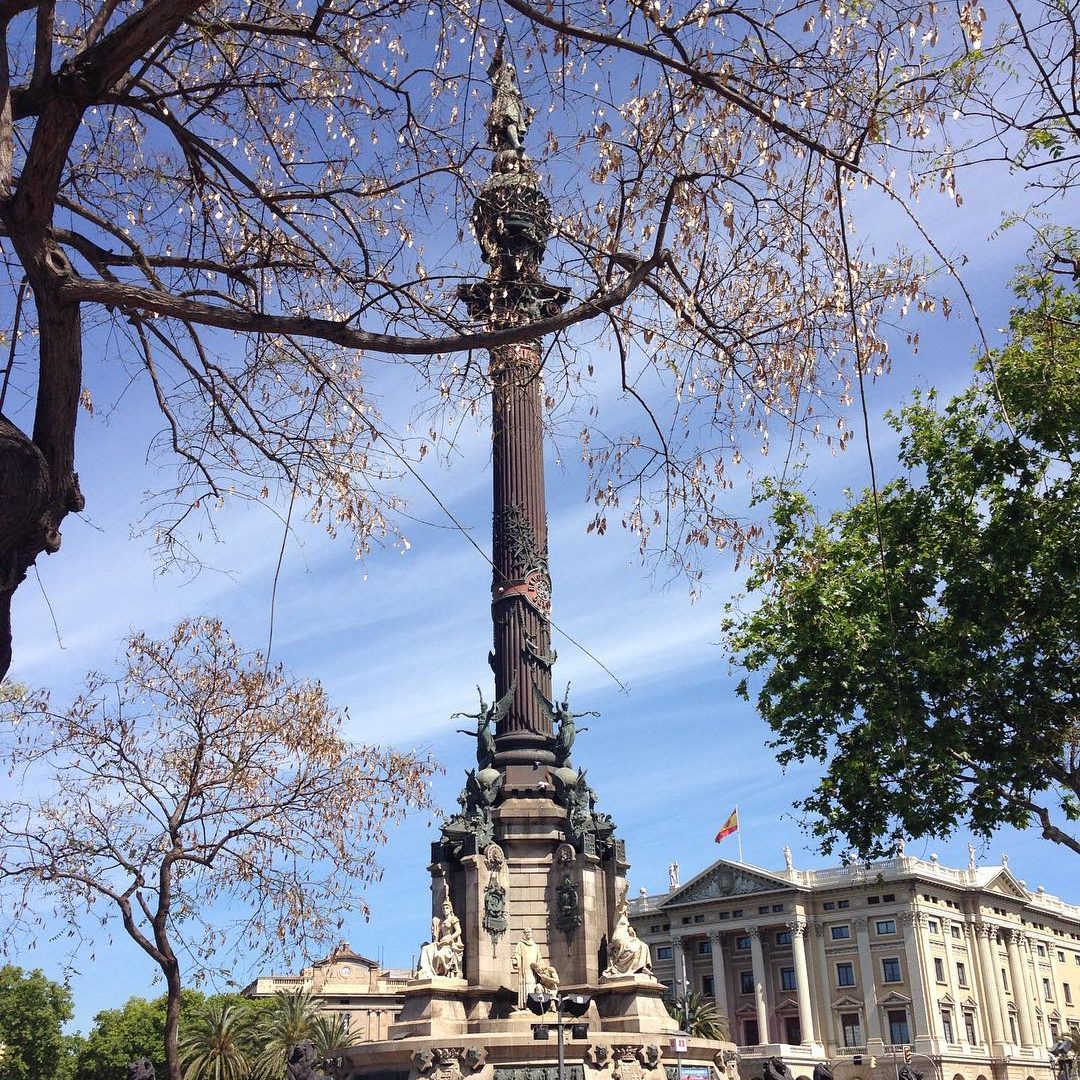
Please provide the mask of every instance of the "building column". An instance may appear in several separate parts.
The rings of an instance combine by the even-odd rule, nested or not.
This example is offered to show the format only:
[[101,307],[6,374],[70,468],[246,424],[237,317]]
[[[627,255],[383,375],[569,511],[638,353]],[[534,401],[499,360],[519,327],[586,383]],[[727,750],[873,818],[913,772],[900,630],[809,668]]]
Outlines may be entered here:
[[751,954],[755,994],[755,1000],[759,1034],[759,1040],[763,1043],[771,1043],[768,1002],[768,982],[765,968],[759,927],[749,927],[747,932],[751,940]]
[[868,1046],[871,1041],[882,1041],[880,1012],[878,1003],[876,978],[870,949],[868,931],[868,919],[861,915],[851,920],[856,930],[860,975],[860,982],[863,993],[864,1008],[866,1024],[866,1038]]
[[807,931],[807,923],[802,921],[787,923],[787,929],[791,932],[801,1039],[801,1044],[808,1045],[817,1041],[812,1005],[805,948],[805,938]]
[[935,995],[932,1001],[923,962],[920,938],[927,921],[926,913],[914,910],[905,913],[902,921],[904,928],[904,942],[912,1000],[912,1042],[918,1038],[920,1030],[940,1043],[944,1042],[941,1018]]
[[984,1018],[988,1025],[992,1051],[1005,1042],[1004,1025],[1003,1020],[1005,1009],[998,983],[997,968],[992,946],[997,930],[993,925],[981,923],[972,927],[977,939],[980,979],[982,989]]
[[716,1008],[727,1020],[730,1029],[734,1035],[734,1021],[729,1012],[725,966],[723,955],[723,945],[724,935],[719,931],[713,931],[708,935],[713,949],[711,954],[714,998]]
[[1020,950],[1021,932],[1011,929],[1006,936],[1006,946],[1013,996],[1017,1009],[1021,1047],[1033,1047],[1032,1001],[1030,985],[1025,972]]
[[675,997],[684,997],[688,992],[688,980],[686,950],[686,940],[680,936],[672,937],[674,964],[674,982],[673,991]]
[[[1032,974],[1035,1000],[1040,1001],[1043,1018],[1041,1035],[1042,1045],[1049,1046],[1054,1042],[1051,1036],[1049,1027],[1050,1021],[1049,1015],[1054,1004],[1045,1001],[1042,992],[1040,970],[1035,939],[1029,935],[1025,937],[1027,957],[1030,961],[1029,969]],[[1058,973],[1056,969],[1055,946],[1054,940],[1048,940],[1044,943],[1047,951],[1047,959],[1052,987],[1056,994],[1059,984]],[[1035,1031],[1035,1043],[1040,1045],[1040,1032]],[[1063,1027],[1067,1027],[1067,1021],[1063,1020]]]

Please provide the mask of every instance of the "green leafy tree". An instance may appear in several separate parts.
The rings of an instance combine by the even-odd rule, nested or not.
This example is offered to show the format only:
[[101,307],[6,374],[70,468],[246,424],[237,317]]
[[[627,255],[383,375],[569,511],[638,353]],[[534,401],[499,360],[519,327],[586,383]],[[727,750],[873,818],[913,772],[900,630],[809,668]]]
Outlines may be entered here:
[[[137,996],[130,998],[121,1008],[104,1010],[95,1015],[94,1024],[77,1057],[73,1074],[80,1080],[113,1080],[125,1076],[128,1064],[144,1056],[151,1060],[159,1076],[165,1072],[165,1036],[167,997],[163,995],[152,1000]],[[183,990],[181,997],[181,1018],[184,1023],[202,1007],[205,998],[197,990]]]
[[1080,816],[1080,733],[1077,704],[1080,687],[1080,474],[1080,293],[1056,285],[1048,274],[1029,274],[1016,285],[1022,304],[1012,315],[1007,345],[980,362],[973,385],[939,410],[935,393],[919,394],[890,421],[900,436],[901,475],[874,497],[869,491],[825,522],[815,521],[808,498],[791,490],[767,489],[777,534],[773,559],[758,565],[747,586],[761,605],[748,613],[730,613],[726,627],[736,660],[760,680],[756,706],[773,730],[781,764],[811,760],[825,765],[813,794],[798,803],[825,852],[842,839],[864,856],[888,853],[905,836],[945,836],[962,826],[985,838],[1001,825],[1038,827],[1045,838],[1080,854],[1074,823]]
[[728,1020],[717,1008],[715,1004],[697,992],[691,991],[683,996],[667,1001],[668,1013],[678,1022],[680,1030],[693,1037],[727,1042],[729,1038]]
[[0,1080],[53,1080],[65,1059],[65,1038],[62,1032],[62,1024],[72,1017],[72,996],[68,987],[49,979],[39,969],[27,972],[13,965],[0,966],[0,1042],[5,1047],[0,1062]]

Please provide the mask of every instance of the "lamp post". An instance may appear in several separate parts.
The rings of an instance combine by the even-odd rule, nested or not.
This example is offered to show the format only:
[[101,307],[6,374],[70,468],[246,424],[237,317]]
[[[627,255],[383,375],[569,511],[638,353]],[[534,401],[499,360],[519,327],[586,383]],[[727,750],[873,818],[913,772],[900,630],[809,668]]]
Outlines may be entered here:
[[1076,1053],[1071,1039],[1061,1039],[1054,1043],[1050,1050],[1051,1059],[1055,1066],[1055,1080],[1072,1080],[1074,1073],[1074,1064]]
[[[565,1080],[565,1048],[564,1027],[571,1026],[572,1036],[576,1038],[587,1038],[587,1024],[568,1022],[564,1020],[564,1014],[576,1021],[585,1014],[591,1004],[591,997],[587,995],[534,992],[527,996],[526,1003],[531,1012],[543,1017],[554,1008],[556,1016],[554,1024],[557,1030],[558,1080]],[[538,1024],[533,1027],[534,1039],[542,1040],[547,1038],[549,1024]]]

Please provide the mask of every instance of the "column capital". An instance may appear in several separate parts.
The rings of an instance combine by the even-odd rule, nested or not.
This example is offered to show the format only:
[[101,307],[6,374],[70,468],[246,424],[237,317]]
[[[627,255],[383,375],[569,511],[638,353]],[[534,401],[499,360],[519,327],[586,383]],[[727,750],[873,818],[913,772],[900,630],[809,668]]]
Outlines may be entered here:
[[725,936],[725,932],[720,930],[710,930],[707,935],[708,939],[716,945],[721,944]]
[[808,923],[804,920],[796,919],[786,923],[786,929],[795,936],[802,937],[806,935],[808,931]]
[[761,936],[761,928],[755,925],[747,928],[746,932],[752,941],[759,941]]
[[919,909],[912,908],[901,913],[900,917],[903,922],[908,925],[925,927],[928,922],[928,916],[926,912]]
[[868,924],[868,917],[864,915],[860,915],[852,917],[851,922],[857,931],[866,931]]
[[999,931],[997,926],[989,923],[982,922],[974,924],[975,933],[981,938],[989,942],[995,938]]
[[681,952],[685,951],[687,944],[687,935],[683,935],[672,935],[671,941],[674,948]]

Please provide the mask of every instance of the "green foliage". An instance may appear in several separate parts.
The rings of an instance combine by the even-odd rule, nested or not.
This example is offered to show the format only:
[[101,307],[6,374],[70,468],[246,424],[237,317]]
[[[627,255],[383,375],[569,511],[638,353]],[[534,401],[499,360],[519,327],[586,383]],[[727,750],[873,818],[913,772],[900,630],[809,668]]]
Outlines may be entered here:
[[692,991],[682,997],[665,1000],[669,1014],[678,1022],[681,1031],[688,1033],[692,1037],[722,1041],[727,1041],[729,1037],[728,1019],[718,1011],[714,1003],[696,992]]
[[261,1080],[281,1080],[285,1075],[285,1062],[289,1047],[308,1038],[315,1042],[314,1034],[320,1011],[319,1001],[304,991],[294,993],[278,992],[267,1003],[261,1003],[254,1027],[254,1038],[258,1051],[255,1063],[257,1077]]
[[755,704],[773,730],[780,764],[813,760],[826,766],[814,793],[798,803],[825,852],[843,839],[864,856],[884,855],[904,836],[944,836],[963,826],[984,837],[1003,824],[1040,827],[1044,836],[1080,853],[1080,841],[1061,826],[1080,817],[1080,759],[1077,705],[1080,675],[1080,581],[1077,537],[1080,533],[1080,295],[1055,285],[1048,274],[1031,272],[1016,284],[1024,306],[1012,314],[1008,345],[980,362],[972,387],[939,410],[935,393],[919,394],[889,422],[900,435],[903,475],[881,491],[878,509],[869,491],[824,523],[815,520],[805,495],[766,487],[777,537],[773,558],[757,566],[747,589],[762,594],[760,607],[748,613],[730,611],[725,627],[736,661],[762,680]]
[[13,965],[0,966],[0,1041],[5,1046],[0,1062],[0,1080],[53,1080],[65,1059],[66,1040],[62,1033],[62,1024],[72,1017],[72,1000],[68,987],[46,978],[40,970],[26,972]]
[[254,1055],[252,1023],[254,1011],[250,1003],[234,996],[222,995],[209,1000],[185,1022],[179,1041],[179,1051],[184,1080],[246,1080],[251,1072]]
[[[164,1075],[165,1065],[164,1043],[166,1000],[164,995],[153,1000],[134,996],[118,1009],[102,1010],[95,1018],[94,1025],[78,1055],[75,1071],[78,1080],[115,1080],[126,1075],[127,1064],[145,1055],[151,1060],[159,1076]],[[181,1018],[181,1031],[204,1003],[202,993],[185,989],[182,993]]]

